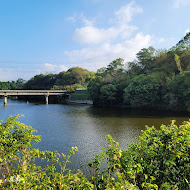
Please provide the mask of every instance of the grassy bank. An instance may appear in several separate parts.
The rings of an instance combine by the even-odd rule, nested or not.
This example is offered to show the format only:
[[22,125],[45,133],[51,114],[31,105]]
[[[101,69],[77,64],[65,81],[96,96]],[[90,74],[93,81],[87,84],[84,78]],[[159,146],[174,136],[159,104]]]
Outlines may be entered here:
[[89,100],[89,94],[87,90],[77,90],[72,94],[71,95],[71,100]]

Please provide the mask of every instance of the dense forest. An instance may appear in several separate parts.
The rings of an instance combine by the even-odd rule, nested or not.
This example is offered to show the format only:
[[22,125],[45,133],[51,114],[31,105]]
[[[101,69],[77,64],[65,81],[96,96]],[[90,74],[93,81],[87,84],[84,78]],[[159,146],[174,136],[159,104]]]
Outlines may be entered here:
[[59,74],[40,74],[33,77],[30,80],[26,81],[20,78],[16,81],[0,82],[0,89],[3,90],[17,90],[21,89],[34,90],[51,90],[49,89],[56,90],[64,90],[73,91],[77,88],[82,88],[87,87],[89,80],[96,74],[85,69],[78,67],[74,67],[72,68],[71,68],[67,71],[60,72]]
[[136,55],[136,60],[124,64],[124,60],[120,58],[113,61],[106,67],[98,69],[96,73],[91,72],[85,69],[78,67],[71,68],[67,71],[60,72],[59,74],[40,74],[33,77],[27,81],[20,79],[16,81],[6,82],[0,82],[0,89],[65,89],[71,92],[78,88],[87,88],[91,98],[95,105],[123,105],[129,108],[148,109],[173,110],[178,111],[190,111],[190,32],[188,32],[176,45],[168,50],[157,50],[152,47],[141,49]]
[[112,105],[125,105],[131,108],[154,109],[174,110],[181,111],[190,111],[190,32],[169,50],[157,50],[152,47],[141,49],[136,55],[136,59],[133,61],[127,64],[128,68],[124,70],[124,59],[119,59],[115,60],[109,64],[106,68],[102,68],[98,70],[95,77],[91,79],[88,86],[89,92],[95,104]]

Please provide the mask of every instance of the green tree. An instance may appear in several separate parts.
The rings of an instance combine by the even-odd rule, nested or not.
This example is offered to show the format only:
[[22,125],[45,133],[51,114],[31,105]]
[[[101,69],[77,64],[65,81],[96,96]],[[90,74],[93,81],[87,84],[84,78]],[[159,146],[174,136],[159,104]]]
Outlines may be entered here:
[[27,80],[21,79],[23,78],[18,78],[16,82],[16,89],[23,89],[24,85],[26,81]]
[[68,71],[64,72],[60,72],[57,76],[55,84],[58,86],[64,86],[78,84],[83,85],[89,81],[95,74],[94,73],[82,68],[78,67],[72,67],[74,68],[70,68]]
[[7,81],[9,82],[0,82],[0,89],[3,90],[11,90],[12,86],[11,88],[11,82]]
[[58,86],[61,86],[70,85],[74,83],[72,80],[71,75],[70,77],[70,72],[66,71],[68,72],[62,71],[64,72],[61,72],[57,75],[55,84]]
[[106,67],[101,67],[103,68],[98,69],[96,75],[102,76],[102,78],[105,74],[107,69]]
[[104,79],[100,76],[97,76],[93,78],[89,81],[88,88],[89,94],[91,99],[93,100],[93,104],[99,104],[100,102],[100,91],[101,87],[103,84]]
[[172,109],[177,110],[190,111],[190,76],[190,71],[186,71],[181,74],[177,76],[172,80],[170,85],[171,93],[170,106],[171,104]]
[[111,73],[122,68],[124,60],[120,58],[118,59],[117,59],[111,62],[107,67],[107,72],[110,73]]
[[142,69],[138,64],[137,60],[135,60],[131,62],[128,62],[128,69],[127,73],[129,76],[129,78],[132,78],[140,74],[142,74]]
[[183,46],[181,45],[186,46],[190,46],[190,31],[188,31],[184,37],[175,45],[178,46]]
[[176,64],[180,73],[184,72],[183,71],[181,67],[180,59],[178,55],[176,54],[175,53],[175,58]]
[[25,89],[29,89],[33,90],[31,89],[40,90],[48,90],[52,88],[55,83],[56,79],[56,76],[52,74],[44,75],[45,74],[41,74],[37,75],[33,77],[25,83],[23,88]]
[[151,62],[152,62],[155,55],[156,50],[151,46],[148,48],[144,48],[139,51],[136,55],[138,60],[138,64],[139,64],[141,68],[145,68],[150,66]]
[[154,76],[149,75],[147,76],[143,74],[139,75],[140,76],[135,77],[129,81],[128,80],[128,85],[124,90],[124,103],[133,107],[134,108],[147,108],[156,107],[160,102],[160,97],[159,92],[160,86]]
[[112,104],[116,103],[116,98],[117,100],[116,94],[117,96],[117,90],[116,86],[112,84],[107,84],[109,85],[105,85],[100,88],[100,102],[103,104]]

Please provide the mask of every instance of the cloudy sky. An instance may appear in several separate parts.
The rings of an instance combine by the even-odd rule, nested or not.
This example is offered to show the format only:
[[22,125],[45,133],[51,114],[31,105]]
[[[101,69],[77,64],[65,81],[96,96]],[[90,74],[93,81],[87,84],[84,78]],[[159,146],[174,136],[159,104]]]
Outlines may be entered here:
[[190,28],[190,22],[188,21],[190,17],[190,0],[108,0],[13,0],[0,0],[0,81],[16,80],[20,78],[27,80],[37,74],[57,73],[77,66],[85,68],[92,71],[96,71],[99,68],[106,66],[115,59],[119,58],[123,58],[125,62],[132,61],[139,50],[145,47],[153,46],[157,49],[168,49],[176,44],[185,34]]

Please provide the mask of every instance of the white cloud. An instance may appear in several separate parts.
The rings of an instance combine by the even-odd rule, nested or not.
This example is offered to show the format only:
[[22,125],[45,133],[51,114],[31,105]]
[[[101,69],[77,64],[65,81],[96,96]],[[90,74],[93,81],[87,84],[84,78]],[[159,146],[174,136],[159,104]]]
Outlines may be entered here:
[[38,73],[46,73],[44,74],[49,73],[58,73],[64,71],[68,70],[67,69],[64,65],[57,65],[48,63],[44,63],[40,69],[39,68]]
[[11,69],[13,68],[0,68],[0,81],[15,81],[19,78],[21,78],[25,80],[27,80],[34,76],[37,73],[32,70],[26,70],[23,68]]
[[185,35],[190,32],[190,29],[188,29],[185,31]]
[[142,8],[138,6],[133,2],[130,3],[122,7],[117,11],[114,13],[114,17],[113,22],[115,23],[114,25],[107,28],[100,28],[93,26],[94,20],[90,20],[86,18],[82,15],[80,16],[85,26],[76,29],[73,35],[73,39],[78,42],[80,43],[89,44],[98,44],[106,41],[112,41],[119,37],[121,38],[125,38],[129,36],[132,32],[136,30],[138,28],[135,26],[129,25],[129,23],[134,15],[142,12]]
[[137,29],[138,28],[134,26],[120,25],[122,26],[114,27],[110,27],[106,29],[102,28],[98,28],[93,26],[87,26],[76,29],[75,34],[74,32],[73,38],[74,40],[80,43],[87,44],[98,44],[103,42],[108,41],[114,40],[119,37],[121,38],[125,38],[129,36],[131,33]]
[[118,58],[122,58],[126,61],[132,61],[135,57],[137,52],[141,49],[145,47],[147,47],[151,45],[152,39],[150,35],[144,35],[140,33],[137,33],[135,37],[124,41],[125,42],[113,44],[109,43],[104,43],[99,46],[96,46],[92,48],[84,48],[80,50],[69,51],[65,52],[65,54],[69,59],[70,62],[76,63],[80,62],[84,63],[81,66],[87,69],[92,70],[96,70],[101,67],[107,66],[113,60]]
[[28,80],[33,77],[37,74],[41,74],[42,73],[44,74],[53,73],[53,74],[68,70],[64,65],[56,65],[48,63],[45,63],[40,66],[33,65],[33,67],[24,67],[21,65],[19,66],[15,69],[7,67],[1,68],[0,69],[0,81],[15,81],[19,78],[23,78],[24,80]]
[[74,15],[66,18],[65,20],[73,22],[76,22],[77,18],[75,13]]
[[138,13],[142,13],[143,11],[143,9],[135,4],[136,3],[132,2],[122,7],[117,11],[115,13],[116,18],[117,16],[117,21],[120,23],[127,23],[131,22],[133,16]]
[[92,26],[94,24],[95,20],[95,18],[93,19],[87,19],[82,13],[79,18],[80,19],[81,19],[84,24],[88,26]]
[[13,77],[14,79],[16,74],[15,71],[12,69],[0,69],[0,81],[7,81],[11,80],[9,79],[14,80]]
[[[91,70],[95,70],[102,67],[106,66],[113,60],[118,58],[122,58],[126,61],[131,61],[135,58],[136,54],[140,49],[148,47],[151,45],[154,45],[154,43],[163,43],[165,39],[161,38],[156,38],[150,35],[138,32],[138,27],[132,24],[132,20],[135,15],[143,12],[143,9],[135,4],[133,1],[113,13],[112,19],[111,17],[112,22],[110,26],[106,27],[99,27],[95,26],[92,22],[89,23],[85,22],[83,26],[76,29],[73,35],[73,39],[79,43],[83,44],[83,48],[81,49],[70,51],[66,51],[64,52],[70,64],[75,66],[79,65],[84,68]],[[109,17],[108,21],[111,19]]]
[[174,8],[178,8],[188,5],[186,4],[190,4],[190,0],[173,0],[173,6]]
[[114,39],[118,36],[120,32],[114,28],[111,27],[107,29],[92,27],[94,26],[87,26],[80,28],[76,29],[76,30],[73,36],[73,39],[81,43],[88,44],[96,44],[100,43],[104,41],[108,41]]
[[67,17],[65,20],[72,22],[74,22],[74,23],[78,21],[82,21],[83,24],[89,26],[93,25],[95,21],[95,18],[91,19],[85,17],[83,13],[82,13],[79,15],[78,16],[75,12],[75,14],[72,15],[74,16]]

